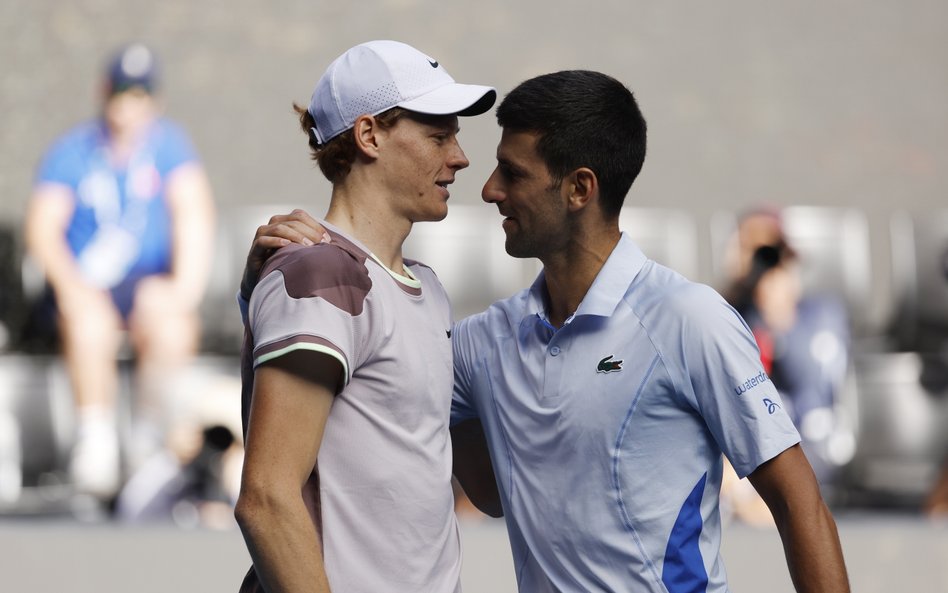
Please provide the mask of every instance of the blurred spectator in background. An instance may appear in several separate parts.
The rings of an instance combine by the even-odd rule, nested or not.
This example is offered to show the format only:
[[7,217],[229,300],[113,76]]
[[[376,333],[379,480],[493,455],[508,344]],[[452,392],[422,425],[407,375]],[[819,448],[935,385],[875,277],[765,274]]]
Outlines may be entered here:
[[130,479],[122,489],[116,501],[116,518],[124,522],[139,523],[170,522],[183,527],[229,528],[234,526],[233,509],[238,494],[240,469],[243,457],[242,446],[229,426],[222,424],[206,424],[197,434],[189,427],[177,433],[177,442],[167,450],[152,456]]
[[[197,350],[200,333],[198,307],[208,278],[215,212],[208,180],[186,132],[162,116],[157,90],[157,66],[154,52],[139,43],[122,48],[108,64],[104,80],[101,115],[72,129],[55,141],[40,163],[25,222],[27,249],[46,274],[48,294],[38,310],[57,330],[77,405],[77,438],[70,461],[70,471],[76,490],[109,500],[120,486],[122,456],[133,464],[163,445],[165,390],[174,374],[169,372],[188,360]],[[136,355],[136,403],[129,450],[122,453],[117,429],[118,357],[126,339]]]
[[758,344],[764,368],[779,391],[789,414],[801,433],[803,447],[827,496],[831,493],[841,464],[848,460],[853,446],[838,440],[836,406],[850,363],[850,338],[848,314],[841,300],[830,296],[805,294],[800,272],[801,260],[785,236],[779,209],[761,208],[747,212],[739,218],[728,265],[731,272],[730,288],[724,293],[750,327]]

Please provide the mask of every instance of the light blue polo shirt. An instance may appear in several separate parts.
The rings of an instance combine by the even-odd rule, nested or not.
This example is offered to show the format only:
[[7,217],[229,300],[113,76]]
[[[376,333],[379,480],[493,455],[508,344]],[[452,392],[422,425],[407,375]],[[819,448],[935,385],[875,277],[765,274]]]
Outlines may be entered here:
[[520,591],[529,592],[640,591],[670,593],[727,591],[726,576],[719,554],[721,531],[718,503],[724,453],[742,477],[800,440],[761,364],[755,340],[741,318],[716,292],[650,260],[624,233],[573,317],[558,331],[545,320],[543,272],[532,287],[460,322],[454,330],[455,382],[452,423],[478,416],[484,425],[507,523]]

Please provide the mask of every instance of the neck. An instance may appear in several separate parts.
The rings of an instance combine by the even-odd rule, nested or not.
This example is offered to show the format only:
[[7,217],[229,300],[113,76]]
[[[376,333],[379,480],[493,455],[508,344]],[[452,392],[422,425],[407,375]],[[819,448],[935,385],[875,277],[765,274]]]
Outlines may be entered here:
[[387,194],[354,187],[349,183],[334,185],[329,209],[326,215],[326,221],[350,234],[364,244],[383,264],[396,273],[403,274],[402,246],[412,227],[411,221],[399,218],[387,207],[388,201],[380,198]]
[[542,259],[547,294],[548,320],[554,327],[561,327],[570,316],[574,314],[610,255],[618,243],[620,234],[617,224],[606,228],[600,228],[593,231],[577,233],[566,249]]
[[146,132],[150,124],[131,127],[117,127],[107,126],[108,144],[108,148],[112,159],[118,162],[124,162],[128,160],[137,148],[141,139]]

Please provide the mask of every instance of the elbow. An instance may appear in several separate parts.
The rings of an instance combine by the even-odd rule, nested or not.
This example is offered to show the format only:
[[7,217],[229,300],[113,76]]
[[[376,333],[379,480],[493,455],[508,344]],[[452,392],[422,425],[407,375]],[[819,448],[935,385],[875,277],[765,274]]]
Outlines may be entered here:
[[234,507],[234,516],[237,524],[242,533],[247,534],[253,531],[254,519],[260,515],[257,502],[250,499],[242,489]]
[[245,537],[257,532],[269,521],[269,517],[279,514],[280,503],[268,490],[260,486],[255,486],[244,483],[241,488],[239,495],[234,507],[234,516],[238,526]]

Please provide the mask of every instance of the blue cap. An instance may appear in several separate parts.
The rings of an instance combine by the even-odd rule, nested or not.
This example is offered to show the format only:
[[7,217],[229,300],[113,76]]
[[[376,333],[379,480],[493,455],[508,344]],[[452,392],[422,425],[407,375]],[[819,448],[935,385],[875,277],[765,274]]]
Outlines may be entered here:
[[154,52],[140,42],[122,48],[112,59],[108,68],[108,78],[110,94],[116,94],[134,88],[140,88],[149,93],[153,92],[157,83],[157,64]]

